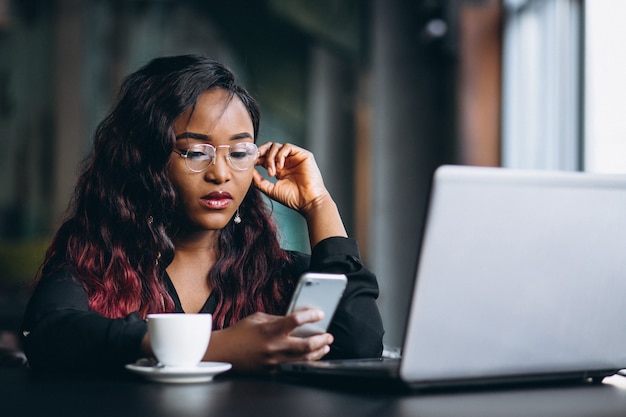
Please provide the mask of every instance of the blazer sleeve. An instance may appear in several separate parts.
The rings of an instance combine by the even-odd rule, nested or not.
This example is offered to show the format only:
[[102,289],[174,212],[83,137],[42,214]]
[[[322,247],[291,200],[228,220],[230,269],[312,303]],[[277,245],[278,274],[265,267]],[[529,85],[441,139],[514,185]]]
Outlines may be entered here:
[[122,369],[124,364],[134,362],[142,356],[141,341],[147,330],[147,325],[136,312],[125,318],[115,319],[106,318],[89,309],[87,293],[80,282],[68,271],[59,271],[50,275],[42,277],[34,291],[26,310],[23,323],[23,345],[31,369],[75,371],[85,370],[112,371]]
[[379,292],[377,280],[374,274],[365,268],[361,262],[357,243],[354,239],[338,237],[332,237],[324,240],[316,245],[312,250],[309,270],[313,272],[338,273],[345,274],[348,278],[348,284],[329,328],[329,332],[334,335],[334,342],[331,346],[331,350],[325,358],[352,358],[381,357],[383,349],[382,341],[384,332],[381,318],[376,302]]

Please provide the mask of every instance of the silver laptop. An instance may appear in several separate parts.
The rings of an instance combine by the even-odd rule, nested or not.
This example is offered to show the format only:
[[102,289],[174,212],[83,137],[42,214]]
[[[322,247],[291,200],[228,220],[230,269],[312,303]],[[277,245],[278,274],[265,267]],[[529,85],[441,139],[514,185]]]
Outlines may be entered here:
[[444,166],[435,171],[401,358],[390,366],[387,360],[322,361],[281,365],[287,374],[320,374],[387,377],[396,378],[414,388],[554,380],[598,380],[626,367],[626,176],[550,171],[530,171],[482,167]]

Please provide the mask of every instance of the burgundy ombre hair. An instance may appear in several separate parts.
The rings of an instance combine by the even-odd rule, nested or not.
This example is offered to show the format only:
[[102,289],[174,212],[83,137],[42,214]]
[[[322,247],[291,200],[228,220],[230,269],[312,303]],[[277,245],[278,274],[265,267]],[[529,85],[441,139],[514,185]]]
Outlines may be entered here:
[[[235,83],[234,75],[223,65],[205,57],[186,55],[155,59],[124,80],[117,104],[96,130],[93,150],[86,161],[75,190],[69,216],[57,233],[47,252],[41,271],[45,275],[61,269],[68,269],[82,282],[88,294],[90,308],[109,318],[121,318],[137,310],[143,318],[150,312],[172,311],[175,305],[165,289],[163,276],[174,255],[171,235],[177,228],[177,195],[167,175],[166,167],[175,142],[172,126],[175,119],[194,106],[202,92],[213,89],[222,89],[239,98],[247,108],[253,124],[255,140],[259,133],[260,114],[257,104],[245,89]],[[232,221],[221,231],[219,259],[209,275],[210,284],[219,300],[214,318],[215,328],[223,328],[256,311],[274,313],[283,312],[292,281],[277,275],[289,260],[288,254],[280,247],[277,228],[259,191],[251,186],[240,208],[240,215],[246,220],[237,226]]]

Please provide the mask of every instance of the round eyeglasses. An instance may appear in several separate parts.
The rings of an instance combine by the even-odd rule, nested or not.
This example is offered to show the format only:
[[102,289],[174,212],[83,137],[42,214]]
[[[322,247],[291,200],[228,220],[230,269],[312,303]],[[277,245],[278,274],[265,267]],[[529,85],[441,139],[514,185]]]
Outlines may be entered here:
[[254,166],[259,154],[258,148],[254,143],[246,142],[242,142],[231,145],[221,145],[216,147],[210,144],[196,144],[183,151],[172,150],[185,159],[186,166],[193,172],[199,173],[205,170],[216,161],[217,149],[222,148],[227,148],[227,153],[226,157],[232,168],[238,171],[244,171]]

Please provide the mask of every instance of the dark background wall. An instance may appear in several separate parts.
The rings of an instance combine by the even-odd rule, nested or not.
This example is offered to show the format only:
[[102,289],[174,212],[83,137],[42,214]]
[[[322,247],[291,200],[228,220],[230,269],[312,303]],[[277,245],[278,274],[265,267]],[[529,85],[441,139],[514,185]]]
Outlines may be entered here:
[[[0,163],[0,330],[3,316],[19,317],[19,300],[25,298],[47,242],[61,220],[73,187],[78,165],[89,150],[94,129],[108,111],[123,77],[156,56],[189,53],[207,54],[229,65],[262,105],[261,143],[268,140],[296,143],[313,151],[351,235],[359,240],[365,262],[378,275],[381,288],[379,304],[387,330],[386,343],[392,347],[400,345],[431,173],[441,163],[472,163],[494,165],[498,163],[500,1],[494,0],[453,1],[439,0],[233,0],[228,2],[183,0],[0,0]],[[286,247],[307,251],[306,227],[300,216],[274,204]]]

